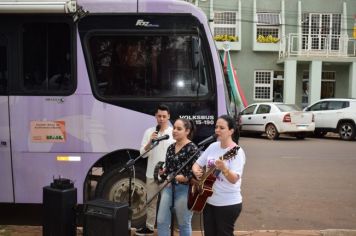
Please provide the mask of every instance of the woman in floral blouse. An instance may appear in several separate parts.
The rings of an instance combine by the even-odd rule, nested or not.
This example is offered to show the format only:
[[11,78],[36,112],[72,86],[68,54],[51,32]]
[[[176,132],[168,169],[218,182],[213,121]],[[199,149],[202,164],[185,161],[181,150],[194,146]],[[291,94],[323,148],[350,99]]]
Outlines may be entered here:
[[181,168],[186,161],[194,155],[196,155],[175,178],[173,181],[164,188],[161,194],[161,198],[158,213],[157,222],[158,236],[166,236],[170,235],[171,214],[172,198],[172,190],[174,187],[174,210],[178,223],[180,236],[190,236],[192,232],[191,226],[192,212],[187,207],[188,181],[192,174],[191,169],[193,164],[198,157],[197,152],[197,146],[191,141],[195,130],[194,124],[189,120],[182,118],[180,118],[175,121],[173,128],[173,138],[177,141],[168,147],[165,162],[165,172],[168,176]]

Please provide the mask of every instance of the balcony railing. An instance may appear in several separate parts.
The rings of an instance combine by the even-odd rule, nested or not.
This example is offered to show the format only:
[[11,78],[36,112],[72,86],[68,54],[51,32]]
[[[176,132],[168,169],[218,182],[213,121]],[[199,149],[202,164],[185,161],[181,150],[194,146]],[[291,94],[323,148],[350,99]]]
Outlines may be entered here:
[[280,45],[279,56],[280,59],[292,57],[344,57],[342,58],[356,57],[356,39],[351,39],[346,35],[323,35],[301,34],[291,33],[288,37],[282,38]]

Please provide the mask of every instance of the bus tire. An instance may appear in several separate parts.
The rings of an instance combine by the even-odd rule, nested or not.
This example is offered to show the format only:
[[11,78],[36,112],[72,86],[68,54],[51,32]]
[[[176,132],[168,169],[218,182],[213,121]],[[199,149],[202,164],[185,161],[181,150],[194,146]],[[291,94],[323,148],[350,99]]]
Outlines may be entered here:
[[[104,174],[100,179],[97,185],[95,192],[95,197],[107,199],[111,201],[118,202],[124,202],[128,203],[129,199],[129,174],[127,170],[123,173],[119,174],[121,166],[116,168],[114,168],[104,173]],[[131,226],[136,228],[141,227],[145,225],[146,217],[146,213],[145,209],[147,192],[146,189],[146,184],[145,169],[137,166],[134,172],[131,187],[132,185],[131,193],[134,192],[131,196],[131,207],[132,213]]]

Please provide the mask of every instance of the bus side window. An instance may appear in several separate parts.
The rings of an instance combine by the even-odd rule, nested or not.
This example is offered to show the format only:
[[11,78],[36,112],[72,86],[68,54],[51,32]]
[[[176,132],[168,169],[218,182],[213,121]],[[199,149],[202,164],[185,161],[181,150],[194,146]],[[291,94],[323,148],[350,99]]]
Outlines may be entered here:
[[23,23],[23,81],[22,85],[25,92],[48,93],[67,93],[73,90],[74,83],[71,74],[71,49],[70,28],[68,24],[64,23],[57,23],[38,22],[34,23]]
[[6,94],[8,90],[7,85],[8,87],[7,70],[7,41],[6,37],[1,34],[0,35],[0,95],[5,94]]

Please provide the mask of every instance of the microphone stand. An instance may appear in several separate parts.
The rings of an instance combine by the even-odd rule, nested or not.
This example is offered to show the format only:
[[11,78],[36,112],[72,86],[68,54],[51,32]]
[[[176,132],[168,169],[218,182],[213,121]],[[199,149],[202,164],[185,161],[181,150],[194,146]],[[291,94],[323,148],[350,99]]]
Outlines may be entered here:
[[[168,176],[164,184],[161,185],[160,188],[152,198],[147,201],[145,208],[147,208],[150,203],[155,199],[166,186],[174,180],[175,180],[175,178],[182,170],[184,168],[199,154],[204,147],[204,145],[203,145],[199,147],[198,147],[197,151],[176,171]],[[174,213],[175,213],[174,209],[174,205],[175,185],[177,183],[172,183],[172,205],[170,211],[171,209],[171,224],[170,228],[171,232],[171,236],[175,235],[174,234]]]
[[128,151],[129,157],[130,159],[126,162],[125,166],[121,168],[118,172],[120,174],[121,174],[127,170],[129,170],[129,194],[128,198],[129,210],[129,215],[128,220],[129,218],[128,226],[129,230],[129,234],[130,236],[131,226],[132,215],[131,202],[131,194],[132,188],[131,190],[132,180],[132,176],[134,172],[134,165],[137,161],[138,160],[144,156],[155,147],[159,144],[159,141],[156,141],[152,143],[149,149],[145,151],[145,152],[134,159],[132,159]]

